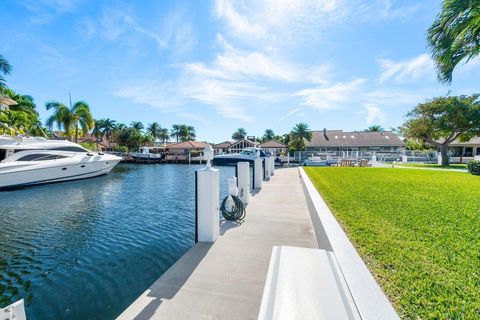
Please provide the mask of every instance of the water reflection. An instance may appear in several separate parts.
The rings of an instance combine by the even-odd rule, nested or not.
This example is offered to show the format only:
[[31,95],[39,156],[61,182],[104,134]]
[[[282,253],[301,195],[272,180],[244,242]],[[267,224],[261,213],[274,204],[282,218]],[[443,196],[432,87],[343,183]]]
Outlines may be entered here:
[[[0,193],[0,307],[24,297],[27,303],[27,315],[29,319],[113,319],[194,244],[194,172],[199,166],[173,165],[120,165],[110,175],[93,179],[41,186]],[[233,168],[223,168],[221,172],[221,192],[226,193],[226,179],[234,173]]]

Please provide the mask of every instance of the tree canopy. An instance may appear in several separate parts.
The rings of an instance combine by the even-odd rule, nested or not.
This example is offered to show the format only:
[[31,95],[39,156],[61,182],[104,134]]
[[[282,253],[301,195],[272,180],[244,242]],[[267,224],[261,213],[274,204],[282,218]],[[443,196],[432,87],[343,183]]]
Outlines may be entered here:
[[473,137],[480,134],[480,103],[478,94],[467,96],[452,96],[438,97],[419,104],[407,114],[408,119],[400,129],[401,134],[408,138],[416,139],[423,142],[426,142],[440,149],[442,156],[442,165],[448,165],[448,148],[449,144],[457,139],[461,141],[467,141]]
[[262,138],[262,139],[264,142],[275,139],[275,134],[273,130],[271,129],[266,129],[264,134]]
[[75,130],[75,142],[78,142],[79,126],[84,134],[94,128],[95,121],[90,111],[90,107],[86,102],[82,101],[75,102],[70,108],[64,104],[56,101],[50,101],[45,104],[47,110],[53,109],[54,113],[47,119],[46,123],[48,127],[52,128],[55,123],[59,128],[64,130],[67,136],[71,139],[73,130]]
[[289,140],[290,147],[294,149],[299,151],[303,151],[305,148],[305,141],[311,141],[313,135],[308,124],[302,122],[295,125],[290,134],[290,142]]
[[232,135],[232,139],[237,140],[241,140],[246,138],[247,134],[246,130],[243,128],[238,128]]
[[365,132],[383,132],[385,131],[383,127],[382,126],[377,124],[378,125],[374,125],[370,126],[366,129],[365,128]]
[[2,90],[6,88],[6,81],[4,77],[5,76],[10,74],[12,69],[12,68],[8,61],[0,54],[0,92],[2,92]]
[[428,30],[427,41],[437,68],[439,81],[447,83],[451,83],[454,69],[461,61],[468,61],[477,56],[480,52],[480,0],[444,0],[442,8],[440,12],[431,26]]

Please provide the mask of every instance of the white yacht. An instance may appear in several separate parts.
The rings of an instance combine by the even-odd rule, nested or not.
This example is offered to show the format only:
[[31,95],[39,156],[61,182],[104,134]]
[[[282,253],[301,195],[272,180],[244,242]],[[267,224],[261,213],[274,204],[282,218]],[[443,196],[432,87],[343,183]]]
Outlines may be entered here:
[[121,158],[113,155],[92,152],[84,148],[77,144],[63,140],[48,140],[44,138],[35,137],[29,138],[0,136],[0,189],[23,187],[24,186],[88,178],[106,174],[116,165],[121,161]]
[[212,164],[217,166],[228,165],[234,165],[239,162],[248,162],[253,163],[256,158],[265,159],[267,156],[263,150],[259,148],[253,147],[249,147],[251,148],[246,148],[239,153],[227,154],[218,155],[214,156],[213,161],[212,159]]

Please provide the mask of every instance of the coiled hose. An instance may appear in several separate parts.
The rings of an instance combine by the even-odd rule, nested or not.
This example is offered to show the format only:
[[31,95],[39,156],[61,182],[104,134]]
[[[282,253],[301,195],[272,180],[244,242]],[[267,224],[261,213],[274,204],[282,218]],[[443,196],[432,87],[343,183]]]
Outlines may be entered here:
[[[246,215],[246,211],[242,201],[237,197],[232,195],[225,197],[223,201],[222,202],[220,210],[221,210],[223,216],[226,220],[233,221],[242,220],[244,219]],[[232,203],[228,203],[229,198],[231,198],[233,202],[233,205],[230,204]]]

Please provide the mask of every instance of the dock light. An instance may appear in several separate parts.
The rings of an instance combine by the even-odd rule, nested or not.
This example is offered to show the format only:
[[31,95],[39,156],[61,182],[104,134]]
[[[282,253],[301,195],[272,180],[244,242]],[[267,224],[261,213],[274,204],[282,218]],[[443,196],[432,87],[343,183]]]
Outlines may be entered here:
[[206,160],[206,165],[209,169],[211,166],[211,161],[213,158],[213,149],[211,145],[209,144],[207,144],[204,151],[204,155]]

